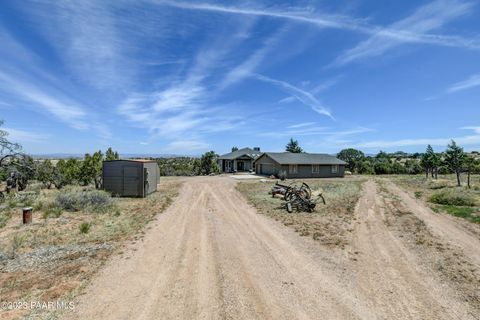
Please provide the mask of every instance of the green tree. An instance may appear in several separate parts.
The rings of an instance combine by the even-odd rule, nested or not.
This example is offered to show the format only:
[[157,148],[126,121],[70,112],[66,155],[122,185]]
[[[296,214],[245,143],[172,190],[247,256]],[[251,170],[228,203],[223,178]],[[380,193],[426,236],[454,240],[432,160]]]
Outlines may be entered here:
[[287,152],[296,153],[300,153],[304,152],[302,148],[299,145],[298,141],[291,138],[289,142],[285,147],[285,149]]
[[54,181],[55,187],[59,189],[67,185],[78,183],[80,181],[81,171],[81,165],[80,161],[74,158],[67,159],[69,160],[60,159],[57,163],[55,167],[54,174]]
[[472,173],[476,173],[480,172],[480,161],[475,159],[474,157],[466,155],[464,161],[464,167],[467,172],[467,188],[471,188],[470,178]]
[[357,163],[357,172],[360,174],[375,174],[374,166],[373,165],[371,160],[367,159],[364,160]]
[[219,170],[218,166],[216,162],[216,158],[219,156],[213,151],[209,151],[202,155],[199,163],[200,167],[199,174],[201,174],[210,175],[208,174],[219,172]]
[[93,182],[98,190],[101,186],[102,166],[103,160],[103,155],[101,151],[98,151],[91,155],[89,153],[85,154],[84,159],[81,166],[80,173],[80,181],[83,185],[87,185]]
[[118,152],[114,151],[113,151],[111,147],[109,147],[106,152],[105,155],[105,160],[109,161],[113,160],[117,160],[119,159],[119,155]]
[[231,152],[234,152],[239,150],[238,147],[235,146],[231,148]]
[[435,154],[431,145],[428,145],[426,149],[426,151],[422,156],[420,162],[421,166],[424,168],[426,176],[427,179],[429,174],[431,171],[433,176],[433,155]]
[[337,159],[338,158],[346,162],[347,162],[347,166],[349,170],[353,173],[355,171],[359,172],[358,171],[358,166],[360,162],[364,160],[365,156],[363,152],[352,148],[347,148],[349,149],[344,149],[340,151],[337,155]]
[[457,185],[461,187],[461,181],[460,177],[461,171],[463,167],[466,156],[462,148],[458,146],[453,139],[449,145],[448,143],[447,149],[445,153],[445,162],[449,167],[456,175],[457,181]]
[[422,172],[423,170],[418,160],[414,159],[407,159],[405,162],[404,166],[405,166],[406,173],[411,174],[418,174]]
[[49,159],[46,159],[38,164],[37,166],[36,175],[36,179],[42,183],[47,189],[50,189],[52,185],[53,185],[55,181],[54,176],[54,167],[52,163]]

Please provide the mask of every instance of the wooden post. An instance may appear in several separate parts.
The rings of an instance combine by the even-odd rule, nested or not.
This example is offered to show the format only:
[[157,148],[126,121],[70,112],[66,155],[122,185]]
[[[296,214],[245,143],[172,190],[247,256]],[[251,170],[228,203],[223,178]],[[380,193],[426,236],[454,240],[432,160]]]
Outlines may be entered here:
[[27,207],[23,208],[23,224],[27,224],[32,223],[32,214],[33,208],[31,207]]

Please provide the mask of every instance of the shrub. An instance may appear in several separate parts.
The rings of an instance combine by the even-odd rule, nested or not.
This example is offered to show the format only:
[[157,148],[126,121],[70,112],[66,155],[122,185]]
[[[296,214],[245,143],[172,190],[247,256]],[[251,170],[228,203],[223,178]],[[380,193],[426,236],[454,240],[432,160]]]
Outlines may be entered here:
[[443,190],[443,191],[435,193],[431,196],[429,200],[433,203],[445,205],[464,206],[475,206],[476,204],[475,197],[471,194],[464,191],[456,190]]
[[78,211],[88,209],[90,209],[96,212],[103,212],[109,209],[113,206],[113,200],[108,192],[97,190],[83,190],[79,188],[67,188],[56,196],[55,201],[58,207],[68,211]]
[[84,234],[87,234],[89,231],[91,227],[91,224],[89,223],[83,222],[85,223],[82,223],[79,227],[80,232]]
[[280,171],[278,174],[278,178],[283,181],[286,180],[287,176],[287,175],[286,171]]
[[50,204],[46,205],[44,210],[43,217],[45,219],[51,216],[57,218],[61,216],[63,212],[62,208],[58,207],[56,203],[48,203]]
[[415,193],[414,193],[416,198],[419,199],[422,197],[423,193],[422,191],[415,191]]

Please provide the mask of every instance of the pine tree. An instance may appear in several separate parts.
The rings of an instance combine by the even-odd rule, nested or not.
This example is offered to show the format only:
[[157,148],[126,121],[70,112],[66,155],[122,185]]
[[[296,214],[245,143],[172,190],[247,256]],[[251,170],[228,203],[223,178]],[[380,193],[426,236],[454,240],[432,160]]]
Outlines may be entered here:
[[296,153],[302,153],[304,152],[302,148],[299,146],[298,141],[291,138],[289,142],[285,147],[285,149],[287,152]]

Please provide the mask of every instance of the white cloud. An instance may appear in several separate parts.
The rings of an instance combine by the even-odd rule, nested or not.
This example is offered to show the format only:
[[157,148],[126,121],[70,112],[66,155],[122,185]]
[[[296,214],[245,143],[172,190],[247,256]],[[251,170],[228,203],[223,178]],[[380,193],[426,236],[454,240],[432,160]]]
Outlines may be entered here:
[[[335,78],[327,80],[321,83],[315,87],[311,90],[311,94],[316,95],[328,89],[333,86],[339,82],[341,77],[335,77]],[[287,97],[280,100],[279,103],[289,103],[293,102],[297,99],[296,98],[292,96],[288,97]]]
[[87,129],[89,126],[86,120],[86,113],[83,108],[67,98],[53,97],[36,87],[0,71],[0,81],[4,87],[4,91],[7,87],[9,92],[14,92],[16,95],[37,107],[40,107],[61,121],[64,122],[77,129]]
[[465,90],[480,86],[480,74],[475,74],[466,80],[459,82],[456,83],[452,85],[447,89],[447,93],[454,93],[456,92]]
[[333,65],[343,65],[353,61],[370,57],[378,56],[404,43],[421,43],[434,44],[446,46],[456,46],[480,49],[480,44],[457,37],[449,36],[428,35],[426,33],[439,28],[451,21],[470,12],[473,4],[454,0],[437,0],[419,8],[411,15],[395,23],[388,28],[381,28],[377,30],[372,30],[372,36],[346,52],[336,59]]
[[220,89],[223,89],[240,81],[246,78],[251,76],[252,74],[263,61],[266,57],[278,43],[284,34],[286,29],[284,27],[274,35],[266,40],[261,48],[256,51],[247,59],[242,63],[230,71],[222,82]]
[[308,92],[292,85],[286,82],[270,78],[263,75],[256,74],[255,77],[260,80],[269,83],[273,84],[283,89],[294,97],[299,101],[305,105],[310,107],[311,109],[320,114],[324,115],[333,119],[333,117],[330,111],[320,103],[320,102],[315,96]]
[[189,154],[193,152],[203,151],[207,150],[210,146],[209,144],[202,141],[190,140],[177,140],[168,144],[165,150],[165,151],[177,153],[184,153]]
[[316,124],[315,122],[308,122],[304,123],[300,123],[288,126],[287,128],[289,129],[293,129],[305,127],[309,127]]
[[129,82],[134,75],[134,64],[126,57],[133,49],[134,45],[131,38],[127,39],[125,34],[128,30],[121,33],[118,29],[119,24],[129,24],[129,15],[123,15],[121,20],[116,19],[114,11],[121,3],[117,2],[117,4],[88,0],[79,2],[61,1],[41,1],[28,5],[23,6],[22,8],[38,29],[46,38],[60,59],[73,76],[87,84],[100,88],[111,87],[119,87]]
[[[209,82],[218,70],[219,65],[236,45],[245,38],[231,38],[230,34],[222,36],[216,36],[210,41],[208,46],[199,50],[190,68],[186,70],[184,75],[179,75],[177,79],[171,82],[163,88],[156,91],[145,93],[133,93],[118,106],[119,113],[138,126],[149,129],[151,136],[158,138],[176,139],[179,135],[186,136],[190,139],[208,133],[231,130],[242,123],[233,113],[225,108],[220,108],[213,103],[218,93]],[[237,29],[243,33],[247,33],[252,24],[248,21],[241,24]]]
[[449,36],[430,34],[425,33],[437,28],[447,21],[465,13],[472,7],[472,3],[466,3],[455,0],[438,0],[417,10],[413,15],[389,27],[385,27],[370,25],[363,20],[345,16],[328,14],[315,12],[311,9],[297,9],[289,7],[284,10],[277,10],[269,8],[254,8],[234,6],[228,6],[206,3],[194,3],[178,1],[167,1],[160,0],[152,2],[159,4],[186,10],[206,11],[219,13],[274,18],[309,24],[322,29],[327,28],[339,29],[362,33],[386,39],[390,39],[396,42],[411,42],[480,49],[480,43],[457,36]]
[[1,129],[4,130],[9,133],[9,140],[13,142],[28,143],[38,143],[47,141],[47,140],[50,136],[49,134],[45,134],[41,133],[28,131],[17,129],[5,127]]

